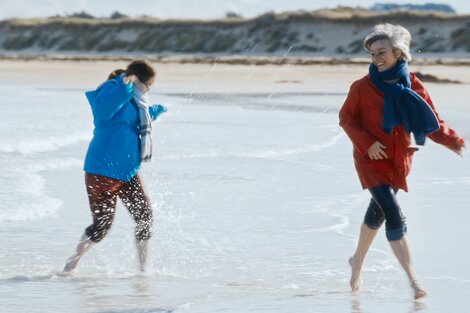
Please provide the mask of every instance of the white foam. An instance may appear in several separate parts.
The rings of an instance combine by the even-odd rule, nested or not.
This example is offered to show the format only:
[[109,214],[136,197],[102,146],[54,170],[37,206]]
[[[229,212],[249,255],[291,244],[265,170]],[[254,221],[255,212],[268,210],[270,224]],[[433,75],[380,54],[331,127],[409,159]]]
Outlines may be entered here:
[[3,160],[4,169],[0,178],[0,184],[2,187],[0,190],[0,221],[28,221],[40,219],[49,216],[54,216],[62,205],[63,201],[51,197],[47,192],[45,182],[41,172],[51,170],[75,168],[80,168],[83,162],[75,158],[53,158],[47,157],[34,160],[26,159],[23,157],[17,157]]
[[61,136],[53,136],[34,138],[29,137],[25,139],[18,139],[13,142],[4,142],[0,147],[0,152],[17,153],[25,155],[41,152],[48,152],[53,151],[69,146],[76,144],[82,141],[86,141],[90,140],[91,136],[89,132],[81,132],[73,134],[65,134]]
[[46,195],[45,188],[45,182],[42,176],[36,173],[23,171],[14,170],[12,171],[5,171],[0,178],[2,185],[0,192],[0,221],[27,221],[34,220],[54,215],[62,204],[62,201]]
[[28,172],[37,172],[53,170],[77,168],[81,168],[83,165],[83,160],[75,158],[52,158],[50,157],[44,160],[38,160],[34,162],[29,163],[24,166],[24,170]]

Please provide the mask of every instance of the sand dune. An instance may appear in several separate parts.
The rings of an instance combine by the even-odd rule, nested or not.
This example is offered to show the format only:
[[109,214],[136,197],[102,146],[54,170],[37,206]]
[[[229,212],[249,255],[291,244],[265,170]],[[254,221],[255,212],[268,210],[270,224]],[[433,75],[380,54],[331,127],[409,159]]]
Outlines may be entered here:
[[187,20],[162,20],[149,18],[135,19],[124,18],[116,19],[53,18],[47,19],[9,20],[0,22],[0,53],[4,55],[15,54],[27,55],[56,54],[77,55],[120,56],[142,54],[157,56],[166,56],[175,54],[221,56],[233,55],[250,56],[332,56],[341,58],[365,56],[361,41],[374,24],[386,22],[401,24],[409,29],[413,36],[413,53],[425,56],[440,56],[447,55],[465,57],[470,56],[470,45],[467,15],[412,12],[376,13],[361,9],[339,8],[331,10],[321,10],[310,12],[302,11],[279,14],[268,13],[252,19],[243,19],[239,18],[209,21]]

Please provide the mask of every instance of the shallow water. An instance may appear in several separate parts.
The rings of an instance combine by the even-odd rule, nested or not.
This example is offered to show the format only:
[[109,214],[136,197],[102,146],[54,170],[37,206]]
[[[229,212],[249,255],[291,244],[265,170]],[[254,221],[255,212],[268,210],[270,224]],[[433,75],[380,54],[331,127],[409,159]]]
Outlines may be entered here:
[[[337,125],[337,111],[345,96],[343,89],[322,94],[321,90],[291,93],[177,93],[164,91],[151,95],[156,102],[165,103],[169,109],[154,125],[154,162],[144,165],[142,172],[156,214],[154,236],[151,240],[151,263],[146,274],[138,274],[134,249],[132,221],[120,203],[112,231],[105,240],[87,254],[73,276],[58,275],[90,218],[83,180],[82,162],[92,130],[90,111],[80,88],[47,88],[40,84],[21,85],[12,83],[0,86],[0,185],[0,295],[2,312],[88,312],[111,313],[196,312],[419,312],[466,311],[470,282],[468,239],[470,230],[460,224],[470,218],[468,193],[470,182],[470,164],[468,158],[461,159],[431,141],[418,153],[410,180],[410,194],[400,193],[399,198],[407,218],[413,255],[418,273],[431,295],[423,302],[413,302],[404,274],[395,260],[382,233],[378,237],[365,264],[363,290],[354,296],[349,292],[347,259],[353,251],[368,198],[367,193],[361,191],[353,166],[349,140]],[[468,111],[441,110],[447,121],[469,139]]]

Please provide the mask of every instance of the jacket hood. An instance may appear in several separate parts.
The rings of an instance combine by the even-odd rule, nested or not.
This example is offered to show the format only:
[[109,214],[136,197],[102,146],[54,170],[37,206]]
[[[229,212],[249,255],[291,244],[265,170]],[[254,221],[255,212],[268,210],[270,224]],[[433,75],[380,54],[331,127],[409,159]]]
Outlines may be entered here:
[[96,89],[92,91],[89,91],[85,92],[85,95],[90,105],[94,105],[95,103],[95,99],[100,90],[106,85],[110,84],[114,84],[118,83],[114,81],[114,78],[113,80],[109,80],[104,82]]

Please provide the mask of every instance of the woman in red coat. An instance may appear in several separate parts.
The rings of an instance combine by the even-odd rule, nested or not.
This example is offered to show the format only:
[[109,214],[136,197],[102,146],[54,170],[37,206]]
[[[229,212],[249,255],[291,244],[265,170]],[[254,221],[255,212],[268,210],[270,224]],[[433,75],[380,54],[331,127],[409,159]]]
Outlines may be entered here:
[[361,268],[368,250],[380,226],[386,221],[386,235],[394,253],[407,274],[414,292],[415,299],[423,297],[427,294],[417,280],[412,268],[406,234],[407,229],[405,219],[397,202],[396,195],[399,189],[407,191],[406,177],[410,171],[413,153],[418,149],[412,145],[410,133],[413,133],[416,143],[422,146],[427,137],[461,155],[465,147],[464,141],[440,119],[426,90],[419,79],[413,74],[408,72],[407,63],[411,58],[409,51],[411,36],[407,30],[399,25],[382,24],[376,26],[372,32],[364,39],[364,45],[372,57],[368,75],[354,82],[351,86],[348,96],[339,113],[340,125],[348,135],[354,147],[354,161],[362,187],[369,190],[372,197],[361,228],[358,245],[354,255],[349,260],[352,273],[350,283],[353,292],[359,289]]

